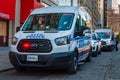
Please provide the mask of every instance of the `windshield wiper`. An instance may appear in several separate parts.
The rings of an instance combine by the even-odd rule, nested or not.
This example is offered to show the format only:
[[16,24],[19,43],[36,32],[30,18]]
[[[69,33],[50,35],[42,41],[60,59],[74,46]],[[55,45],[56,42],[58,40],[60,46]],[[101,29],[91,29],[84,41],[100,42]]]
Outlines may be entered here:
[[48,30],[44,31],[44,33],[58,33],[60,31],[56,30]]
[[23,33],[35,33],[35,31],[23,31]]

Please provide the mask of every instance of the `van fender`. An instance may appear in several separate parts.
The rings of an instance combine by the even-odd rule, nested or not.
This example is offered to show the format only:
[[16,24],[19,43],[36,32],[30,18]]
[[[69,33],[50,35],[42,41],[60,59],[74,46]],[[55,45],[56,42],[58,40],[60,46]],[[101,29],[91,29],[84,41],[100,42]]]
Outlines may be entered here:
[[70,51],[74,51],[78,46],[77,41],[73,40],[71,40],[70,45],[69,51],[70,49]]

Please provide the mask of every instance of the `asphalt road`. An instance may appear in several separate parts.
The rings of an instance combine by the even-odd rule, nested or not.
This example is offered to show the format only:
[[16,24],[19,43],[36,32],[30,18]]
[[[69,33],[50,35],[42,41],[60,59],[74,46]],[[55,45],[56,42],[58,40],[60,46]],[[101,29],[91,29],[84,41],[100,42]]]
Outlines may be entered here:
[[51,70],[53,71],[49,70],[32,70],[24,72],[19,73],[14,70],[12,70],[0,73],[0,80],[120,80],[120,49],[119,51],[107,52],[102,52],[102,54],[96,57],[92,57],[92,61],[90,62],[85,63],[81,65],[80,64],[78,70],[76,74],[68,74],[64,71],[66,70]]

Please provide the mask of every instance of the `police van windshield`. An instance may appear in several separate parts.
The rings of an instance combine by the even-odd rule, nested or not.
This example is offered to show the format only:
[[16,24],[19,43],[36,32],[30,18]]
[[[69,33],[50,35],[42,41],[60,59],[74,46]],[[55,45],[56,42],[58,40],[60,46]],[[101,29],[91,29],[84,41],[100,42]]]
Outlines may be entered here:
[[73,21],[74,15],[75,14],[69,13],[52,13],[48,14],[36,14],[29,16],[29,17],[24,25],[22,29],[24,31],[31,31],[29,30],[33,31],[36,30],[34,31],[39,30],[59,30],[57,31],[62,30],[69,30],[71,27]]
[[110,32],[97,32],[98,36],[102,39],[109,39],[110,37]]

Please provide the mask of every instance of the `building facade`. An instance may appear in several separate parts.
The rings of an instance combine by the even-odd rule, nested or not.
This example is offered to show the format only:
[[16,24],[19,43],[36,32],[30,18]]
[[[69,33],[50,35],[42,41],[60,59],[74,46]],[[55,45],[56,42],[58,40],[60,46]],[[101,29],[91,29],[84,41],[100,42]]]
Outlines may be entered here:
[[99,7],[99,11],[101,16],[100,23],[101,21],[100,28],[103,28],[104,24],[104,0],[99,0],[99,5],[98,3]]
[[119,7],[118,0],[112,0],[112,9],[114,10],[113,13],[118,14],[119,12]]
[[107,26],[107,12],[108,0],[104,0],[104,17],[103,21],[104,23],[103,28],[106,28]]
[[53,0],[57,3],[58,3],[59,6],[79,6],[77,4],[78,0]]
[[[119,2],[118,1],[120,0],[104,0],[104,25],[107,29],[108,28],[111,26],[109,24],[112,20],[110,20],[112,15],[112,18],[114,15],[113,14],[117,14],[118,15],[120,11],[119,8]],[[112,14],[111,13],[112,11]],[[110,22],[109,22],[109,21],[110,21]]]
[[50,6],[57,6],[59,4],[57,3],[53,0],[36,0],[39,2],[45,5],[45,7]]
[[99,7],[99,0],[80,0],[80,6],[86,7],[86,9],[89,13],[91,17],[91,21],[92,25],[91,28],[94,29],[99,28],[101,24],[101,17]]
[[91,19],[89,19],[91,20],[87,22],[87,26],[92,29],[92,15],[91,17],[92,13],[92,2],[91,4],[90,0],[86,1],[88,0],[78,0],[78,6],[82,7],[88,12]]
[[118,14],[114,13],[114,9],[110,8],[107,10],[108,17],[107,15],[107,20],[108,18],[107,24],[108,28],[112,29],[115,33],[117,35],[120,31],[120,14]]
[[13,36],[16,32],[16,28],[21,26],[24,22],[30,13],[30,12],[36,8],[41,8],[46,6],[57,5],[53,0],[44,0],[40,2],[41,1],[35,0],[2,0],[0,3],[0,47],[7,47],[11,45],[11,41],[13,37]]
[[10,0],[12,1],[8,0],[2,0],[0,3],[0,46],[8,46],[9,44],[9,39],[11,39],[10,35],[12,34],[10,33],[13,33],[8,30],[12,27],[10,23],[12,23],[15,19],[15,15],[14,17],[15,13],[15,6],[16,0]]
[[92,26],[94,29],[99,28],[100,28],[100,23],[101,25],[100,19],[101,21],[101,16],[99,10],[99,4],[98,6],[99,1],[97,0],[92,0],[92,4],[93,2],[92,7],[92,24],[93,22]]
[[120,32],[120,10],[119,12],[120,8],[119,10],[119,5],[117,1],[118,0],[114,0],[112,1],[116,1],[112,3],[112,5],[107,7],[107,23],[106,21],[107,25],[107,28],[109,28],[113,30],[116,35]]

